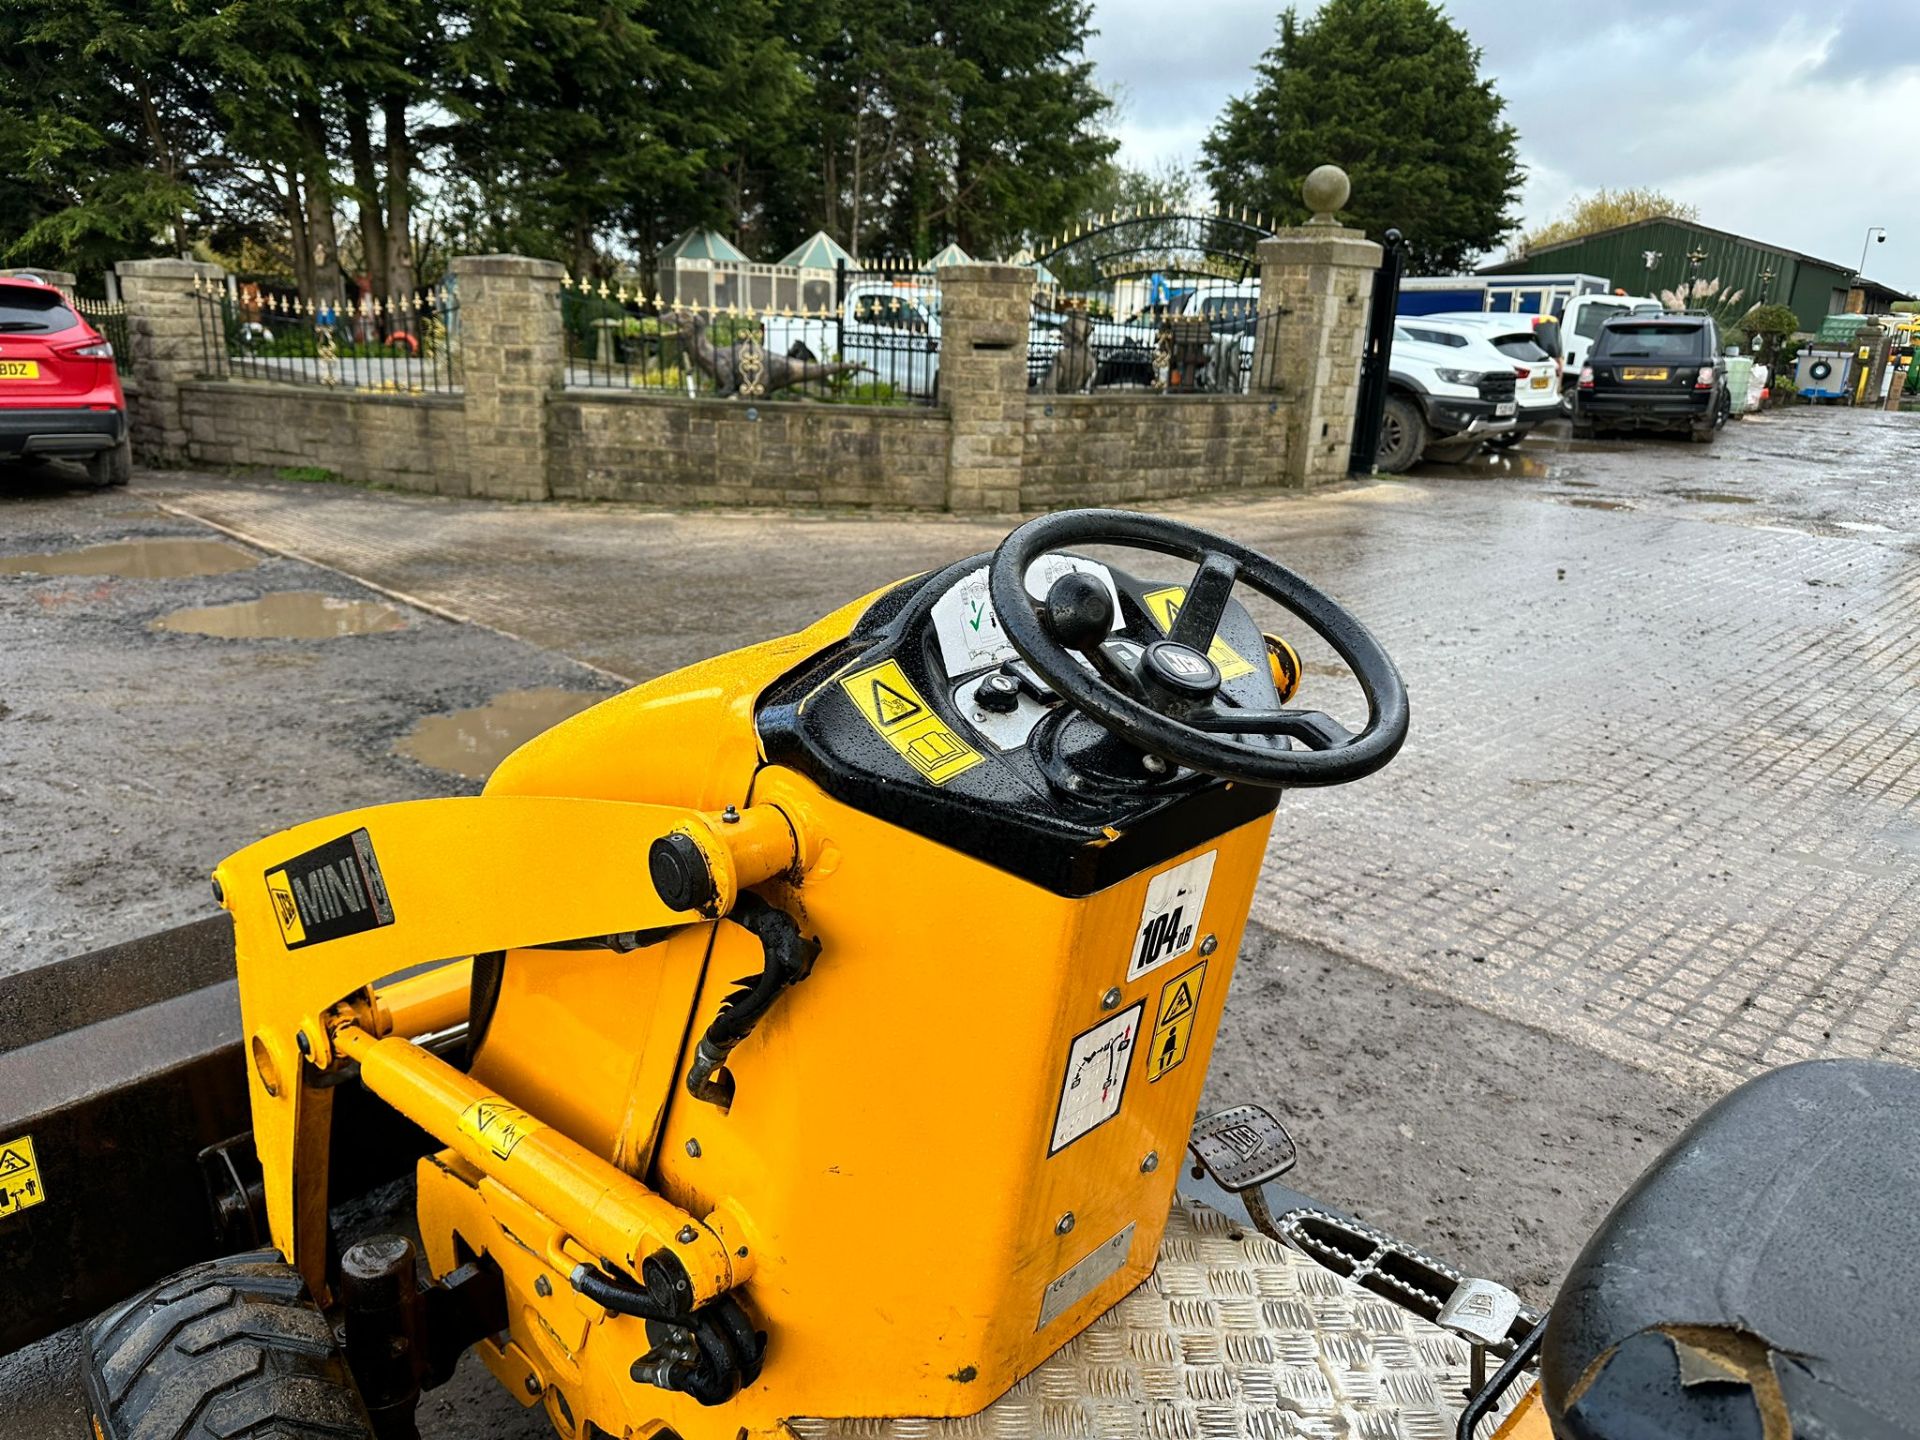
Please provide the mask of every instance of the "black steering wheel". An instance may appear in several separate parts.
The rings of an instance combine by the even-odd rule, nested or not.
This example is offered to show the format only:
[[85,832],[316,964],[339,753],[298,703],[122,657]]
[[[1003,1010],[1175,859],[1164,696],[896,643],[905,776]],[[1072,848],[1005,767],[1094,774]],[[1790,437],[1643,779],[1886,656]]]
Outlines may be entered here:
[[[1038,517],[1010,533],[993,554],[988,589],[1003,630],[1018,653],[1075,709],[1141,750],[1220,778],[1266,787],[1334,785],[1360,779],[1390,762],[1405,740],[1410,716],[1404,685],[1393,663],[1373,636],[1341,605],[1280,564],[1231,540],[1169,519],[1120,510],[1082,509]],[[1247,710],[1222,701],[1220,672],[1207,655],[1236,582],[1273,600],[1303,622],[1338,654],[1358,682],[1369,705],[1369,720],[1357,736],[1322,712],[1297,709]],[[1094,576],[1073,570],[1056,578],[1044,602],[1032,599],[1024,580],[1037,559],[1063,548],[1100,544],[1127,546],[1185,559],[1197,565],[1168,636],[1141,647],[1107,643],[1114,612],[1107,587]],[[1284,749],[1250,741],[1275,734],[1290,737],[1306,748]]]

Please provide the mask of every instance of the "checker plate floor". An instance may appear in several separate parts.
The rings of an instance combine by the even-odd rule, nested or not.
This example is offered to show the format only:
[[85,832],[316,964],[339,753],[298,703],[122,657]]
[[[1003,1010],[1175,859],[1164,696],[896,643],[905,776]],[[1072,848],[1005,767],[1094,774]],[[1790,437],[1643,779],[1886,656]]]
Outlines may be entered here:
[[1180,1199],[1173,1209],[1156,1269],[1146,1282],[977,1416],[943,1419],[794,1419],[789,1426],[801,1440],[1100,1440],[1291,1440],[1451,1440],[1463,1401],[1469,1355],[1465,1343],[1208,1207]]

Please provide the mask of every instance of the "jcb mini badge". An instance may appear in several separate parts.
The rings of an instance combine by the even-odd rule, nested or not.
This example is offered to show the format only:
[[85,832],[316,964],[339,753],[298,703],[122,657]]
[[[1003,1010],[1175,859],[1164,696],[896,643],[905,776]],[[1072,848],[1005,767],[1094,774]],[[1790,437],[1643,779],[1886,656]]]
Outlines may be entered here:
[[298,856],[266,874],[265,881],[284,943],[289,950],[393,924],[394,913],[368,831],[364,828]]

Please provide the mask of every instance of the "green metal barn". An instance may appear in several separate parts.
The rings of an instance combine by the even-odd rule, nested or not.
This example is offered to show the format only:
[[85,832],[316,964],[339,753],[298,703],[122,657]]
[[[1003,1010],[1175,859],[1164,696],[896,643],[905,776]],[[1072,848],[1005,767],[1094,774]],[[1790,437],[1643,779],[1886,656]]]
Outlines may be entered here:
[[1852,268],[1705,226],[1662,216],[1611,228],[1568,241],[1539,247],[1522,258],[1480,267],[1484,274],[1581,273],[1607,277],[1615,287],[1633,294],[1657,295],[1693,277],[1721,280],[1722,292],[1739,289],[1747,302],[1787,304],[1796,312],[1802,330],[1815,333],[1826,315],[1846,310],[1849,287],[1858,282],[1865,290],[1867,313],[1884,313],[1893,302],[1912,297],[1872,281],[1856,281]]

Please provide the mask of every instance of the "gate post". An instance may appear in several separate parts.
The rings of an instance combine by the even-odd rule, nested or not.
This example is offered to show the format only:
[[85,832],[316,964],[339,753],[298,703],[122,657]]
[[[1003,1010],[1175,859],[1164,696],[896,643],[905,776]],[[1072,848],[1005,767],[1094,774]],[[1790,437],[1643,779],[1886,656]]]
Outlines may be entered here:
[[1364,343],[1359,396],[1349,463],[1349,474],[1367,477],[1375,472],[1390,371],[1394,326],[1405,258],[1401,231],[1391,228],[1385,232],[1386,248],[1373,288],[1367,332]]
[[181,386],[212,369],[209,345],[217,345],[224,359],[225,335],[208,333],[196,284],[220,279],[226,272],[216,264],[166,258],[120,261],[114,267],[128,312],[129,363],[122,374],[134,381],[128,400],[132,447],[138,459],[150,463],[187,463],[190,459],[190,436],[180,398]]
[[1319,167],[1302,188],[1308,203],[1318,212],[1308,224],[1283,230],[1259,243],[1261,334],[1257,337],[1254,376],[1268,376],[1291,397],[1288,450],[1283,470],[1286,483],[1301,489],[1346,477],[1358,396],[1362,349],[1374,279],[1384,252],[1361,231],[1339,226],[1330,213],[1348,198],[1346,176],[1332,167]]
[[1027,348],[1034,272],[1019,265],[972,263],[941,267],[941,332],[937,391],[951,418],[946,509],[956,512],[1008,512],[1020,506],[1027,400]]
[[468,463],[468,495],[512,499],[546,499],[551,495],[547,467],[547,398],[564,381],[566,360],[560,305],[560,282],[565,270],[557,262],[511,255],[457,257],[450,264],[458,307],[458,348]]

